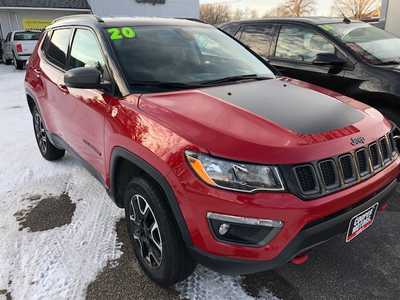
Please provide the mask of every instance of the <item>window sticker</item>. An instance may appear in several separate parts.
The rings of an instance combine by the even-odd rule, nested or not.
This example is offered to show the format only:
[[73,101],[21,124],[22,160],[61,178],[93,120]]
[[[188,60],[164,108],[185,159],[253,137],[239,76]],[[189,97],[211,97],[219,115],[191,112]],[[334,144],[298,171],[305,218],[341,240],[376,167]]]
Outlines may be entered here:
[[110,35],[110,39],[114,41],[117,40],[128,39],[132,39],[136,37],[136,32],[133,28],[129,27],[123,27],[121,28],[108,28],[107,31]]

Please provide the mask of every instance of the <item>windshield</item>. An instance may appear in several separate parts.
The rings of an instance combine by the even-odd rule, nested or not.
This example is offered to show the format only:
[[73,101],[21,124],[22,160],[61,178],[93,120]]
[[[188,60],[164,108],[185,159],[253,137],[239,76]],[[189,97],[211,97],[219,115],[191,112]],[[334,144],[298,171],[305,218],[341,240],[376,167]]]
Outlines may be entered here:
[[33,32],[28,31],[24,32],[18,32],[14,34],[14,40],[17,41],[35,40],[38,40],[40,36],[40,32]]
[[136,27],[110,28],[106,29],[114,48],[121,66],[131,86],[138,90],[138,85],[142,85],[139,89],[143,90],[146,84],[156,83],[170,83],[174,83],[176,87],[185,85],[208,84],[222,84],[228,77],[232,81],[241,79],[254,80],[260,77],[275,78],[274,74],[265,64],[237,42],[225,34],[214,28],[206,26],[138,26]]
[[329,32],[338,38],[359,55],[370,63],[375,65],[394,64],[400,64],[400,39],[389,33],[366,23],[357,22],[348,24],[345,23],[329,24],[320,25],[320,27]]

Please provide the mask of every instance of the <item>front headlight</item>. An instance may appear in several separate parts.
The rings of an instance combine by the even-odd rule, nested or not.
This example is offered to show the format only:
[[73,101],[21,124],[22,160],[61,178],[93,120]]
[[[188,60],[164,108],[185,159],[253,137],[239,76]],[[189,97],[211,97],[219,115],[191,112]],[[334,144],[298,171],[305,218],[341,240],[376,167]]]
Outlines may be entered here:
[[265,191],[283,191],[284,187],[277,167],[260,165],[250,164],[219,159],[200,153],[196,153],[191,151],[185,151],[185,154],[190,166],[201,179],[210,185],[230,190],[235,190],[244,192]]

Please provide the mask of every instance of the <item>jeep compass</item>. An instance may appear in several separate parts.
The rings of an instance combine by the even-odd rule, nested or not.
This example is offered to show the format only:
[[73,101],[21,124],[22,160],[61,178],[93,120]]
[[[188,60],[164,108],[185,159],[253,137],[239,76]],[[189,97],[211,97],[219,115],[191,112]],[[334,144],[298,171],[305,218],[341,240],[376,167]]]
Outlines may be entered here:
[[272,269],[291,261],[297,263],[303,262],[311,248],[340,235],[345,243],[353,240],[371,226],[395,191],[400,163],[397,147],[398,129],[373,108],[331,91],[299,81],[278,76],[265,60],[226,34],[210,25],[191,20],[151,18],[100,18],[88,15],[67,17],[57,20],[44,31],[28,64],[25,83],[27,100],[33,119],[34,130],[39,150],[44,158],[52,161],[61,159],[67,151],[81,161],[104,186],[117,205],[125,210],[128,230],[137,259],[146,274],[161,286],[168,286],[184,279],[192,273],[197,262],[220,272],[231,274],[246,274]]

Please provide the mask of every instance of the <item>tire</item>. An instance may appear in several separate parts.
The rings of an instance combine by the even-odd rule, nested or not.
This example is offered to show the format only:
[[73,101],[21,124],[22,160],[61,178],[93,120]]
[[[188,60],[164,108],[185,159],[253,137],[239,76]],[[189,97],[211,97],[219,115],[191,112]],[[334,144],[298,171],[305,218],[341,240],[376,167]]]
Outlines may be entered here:
[[166,205],[165,200],[157,188],[144,178],[134,178],[128,184],[124,194],[124,199],[125,211],[129,235],[134,248],[135,255],[141,267],[147,276],[162,287],[168,287],[187,278],[193,271],[196,265],[187,250],[171,213]]
[[25,62],[17,59],[14,56],[13,62],[16,70],[23,70],[24,68]]
[[12,61],[13,60],[7,59],[6,59],[4,54],[3,53],[2,60],[5,65],[10,65]]
[[36,107],[34,108],[32,113],[33,117],[33,123],[35,135],[38,147],[41,154],[45,159],[49,161],[53,161],[61,159],[65,154],[65,150],[59,149],[54,146],[49,139],[47,135],[47,131],[43,122],[40,114]]

